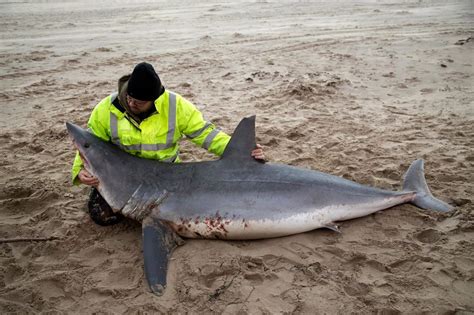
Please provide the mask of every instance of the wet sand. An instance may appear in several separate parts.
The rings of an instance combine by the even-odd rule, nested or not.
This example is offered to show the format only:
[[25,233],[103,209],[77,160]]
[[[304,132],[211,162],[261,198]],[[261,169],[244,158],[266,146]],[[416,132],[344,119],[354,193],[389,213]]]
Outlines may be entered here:
[[[0,238],[58,238],[52,241],[0,243],[0,313],[28,313],[47,312],[72,313],[225,313],[229,314],[318,313],[415,313],[464,314],[474,311],[474,158],[473,1],[380,1],[351,2],[242,1],[231,3],[209,1],[149,2],[144,1],[66,2],[42,1],[38,3],[1,1],[0,6],[0,81],[0,140]],[[456,206],[456,210],[445,215],[404,205],[340,224],[341,235],[325,229],[272,240],[230,242],[207,240],[189,240],[175,251],[170,262],[167,293],[159,298],[148,292],[143,272],[140,225],[132,220],[108,228],[95,225],[85,212],[89,188],[70,186],[70,168],[75,153],[65,131],[66,120],[84,126],[94,105],[116,89],[116,80],[143,60],[154,64],[166,87],[193,101],[208,119],[230,134],[242,117],[257,114],[257,139],[264,147],[269,160],[318,170],[384,189],[400,190],[402,175],[413,160],[424,158],[427,181],[434,195]],[[206,160],[214,157],[184,141],[181,157],[185,161]]]

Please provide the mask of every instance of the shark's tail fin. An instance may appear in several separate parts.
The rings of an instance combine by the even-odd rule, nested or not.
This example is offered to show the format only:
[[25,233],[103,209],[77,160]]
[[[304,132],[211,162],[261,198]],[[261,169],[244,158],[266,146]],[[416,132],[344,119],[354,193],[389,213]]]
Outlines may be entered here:
[[407,171],[404,176],[403,190],[408,191],[416,191],[416,197],[411,203],[422,209],[429,209],[444,212],[450,211],[454,208],[446,203],[440,200],[435,198],[431,193],[425,179],[424,172],[424,161],[420,159],[413,162]]

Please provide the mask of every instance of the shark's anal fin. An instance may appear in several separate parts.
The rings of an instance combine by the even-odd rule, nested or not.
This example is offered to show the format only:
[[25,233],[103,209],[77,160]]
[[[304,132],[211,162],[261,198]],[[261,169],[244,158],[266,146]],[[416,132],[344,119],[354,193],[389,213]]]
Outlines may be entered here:
[[145,275],[151,291],[155,294],[160,296],[163,294],[166,287],[166,283],[169,258],[175,248],[183,243],[182,239],[165,223],[148,216],[148,217],[144,219],[142,224],[143,230],[143,245],[144,263]]
[[140,222],[151,213],[152,210],[156,208],[165,200],[169,193],[165,190],[160,191],[157,187],[145,187],[142,183],[135,191],[121,211],[124,216],[131,218]]
[[232,136],[230,141],[222,155],[222,160],[229,160],[248,161],[259,162],[251,156],[251,151],[256,148],[255,133],[255,116],[251,116],[241,120],[239,124],[236,128]]

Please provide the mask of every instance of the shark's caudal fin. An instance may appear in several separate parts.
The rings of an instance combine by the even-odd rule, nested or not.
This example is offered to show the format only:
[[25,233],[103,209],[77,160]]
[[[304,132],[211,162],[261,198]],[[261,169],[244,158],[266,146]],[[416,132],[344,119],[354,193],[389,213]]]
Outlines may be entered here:
[[229,143],[226,148],[222,156],[223,161],[224,160],[254,161],[258,161],[251,156],[251,151],[256,148],[255,135],[255,115],[242,119],[236,128]]
[[403,190],[416,192],[416,197],[411,203],[422,209],[429,209],[444,212],[450,211],[454,208],[446,203],[440,200],[435,198],[431,193],[425,179],[424,172],[424,161],[420,159],[413,162],[407,171],[404,176]]

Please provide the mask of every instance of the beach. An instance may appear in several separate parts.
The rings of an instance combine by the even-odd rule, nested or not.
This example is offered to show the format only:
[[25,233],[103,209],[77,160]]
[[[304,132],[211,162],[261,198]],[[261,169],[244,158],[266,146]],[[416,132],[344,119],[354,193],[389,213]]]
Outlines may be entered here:
[[[0,153],[0,313],[140,314],[144,313],[305,314],[474,314],[474,5],[472,1],[201,1],[131,1],[109,0],[98,3],[91,1],[0,1]],[[141,224],[128,219],[111,227],[96,226],[87,213],[89,187],[72,185],[70,173],[75,151],[64,124],[70,121],[84,127],[95,104],[117,90],[117,81],[142,60],[153,64],[166,88],[192,101],[208,120],[230,135],[241,119],[256,114],[256,136],[270,163],[282,163],[324,172],[378,188],[400,191],[404,172],[415,159],[424,159],[427,182],[434,196],[456,207],[448,214],[425,210],[406,204],[338,224],[341,234],[325,228],[282,238],[252,241],[187,240],[171,256],[166,293],[161,298],[149,292],[143,269]],[[209,160],[217,157],[183,139],[180,157],[184,162]]]

